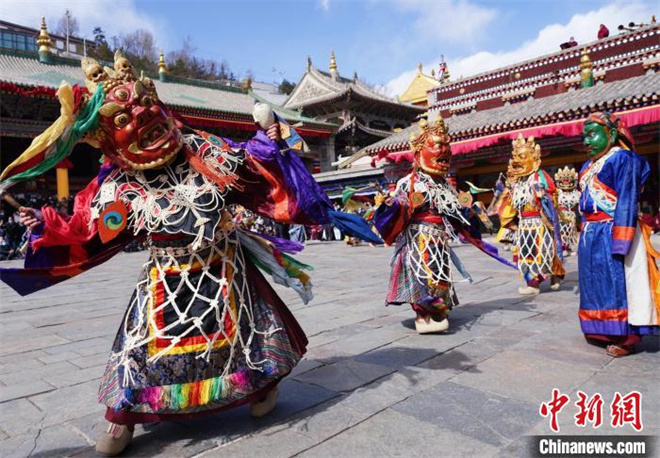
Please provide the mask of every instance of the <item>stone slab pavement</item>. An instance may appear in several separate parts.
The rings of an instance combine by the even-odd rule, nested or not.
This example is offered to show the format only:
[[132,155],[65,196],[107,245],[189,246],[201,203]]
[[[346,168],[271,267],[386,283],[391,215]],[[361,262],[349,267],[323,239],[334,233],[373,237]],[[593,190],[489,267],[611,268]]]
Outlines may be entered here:
[[[554,387],[571,397],[571,404],[558,415],[562,434],[637,434],[629,424],[616,429],[609,425],[609,404],[615,392],[626,394],[637,389],[643,396],[643,434],[658,434],[660,423],[660,373],[658,369],[658,337],[647,338],[636,355],[621,359],[608,358],[603,349],[585,344],[577,320],[576,257],[568,258],[566,280],[556,293],[544,285],[542,294],[533,298],[520,297],[516,291],[521,284],[516,272],[493,261],[469,245],[455,248],[474,278],[474,284],[459,283],[457,287],[461,305],[452,312],[450,330],[446,334],[420,336],[414,331],[413,314],[407,307],[384,307],[391,248],[349,247],[340,242],[311,242],[298,258],[314,266],[315,299],[305,306],[292,291],[277,288],[309,336],[309,350],[303,361],[282,384],[279,404],[268,418],[252,420],[245,407],[197,420],[139,426],[125,456],[210,457],[267,456],[271,457],[472,456],[527,456],[527,435],[550,434],[548,419],[539,416],[540,403],[549,400]],[[92,456],[95,437],[106,425],[95,397],[111,344],[146,253],[120,254],[104,265],[64,283],[23,299],[0,284],[0,457],[50,456]],[[603,395],[605,424],[596,430],[574,426],[576,391]]]

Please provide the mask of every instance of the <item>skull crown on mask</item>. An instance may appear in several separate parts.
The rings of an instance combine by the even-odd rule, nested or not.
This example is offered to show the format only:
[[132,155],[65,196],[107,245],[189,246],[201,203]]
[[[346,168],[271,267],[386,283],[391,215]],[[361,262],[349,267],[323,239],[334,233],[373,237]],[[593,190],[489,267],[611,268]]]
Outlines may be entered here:
[[511,158],[508,163],[507,176],[508,179],[515,181],[530,175],[539,170],[541,163],[540,145],[536,144],[534,137],[529,137],[526,142],[523,136],[520,133],[517,138],[512,143],[513,149]]
[[450,143],[451,139],[447,131],[444,121],[439,115],[431,126],[424,118],[419,123],[421,132],[418,136],[411,139],[411,147],[415,153],[415,161],[423,171],[431,175],[440,176],[445,176],[449,173],[451,157]]
[[131,63],[118,51],[115,55],[114,69],[104,68],[95,60],[87,58],[83,59],[82,66],[87,79],[87,86],[90,91],[95,92],[99,84],[103,84],[105,99],[99,111],[99,126],[96,133],[87,140],[101,149],[104,155],[121,167],[127,169],[143,170],[161,166],[172,160],[183,145],[183,138],[170,111],[159,100],[154,83],[147,77],[136,78]]
[[569,169],[567,165],[562,169],[560,168],[555,175],[555,182],[558,188],[562,189],[564,191],[571,191],[577,187],[578,175],[574,168]]

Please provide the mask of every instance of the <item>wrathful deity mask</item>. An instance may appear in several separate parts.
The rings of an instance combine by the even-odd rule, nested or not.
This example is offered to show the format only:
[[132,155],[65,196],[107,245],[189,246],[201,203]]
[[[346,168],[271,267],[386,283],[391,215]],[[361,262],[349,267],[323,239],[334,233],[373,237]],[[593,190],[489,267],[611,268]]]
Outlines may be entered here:
[[144,170],[161,166],[172,160],[183,145],[183,138],[170,111],[165,107],[158,97],[154,83],[147,77],[136,78],[130,62],[118,52],[115,55],[114,69],[104,68],[95,60],[87,58],[83,59],[82,66],[87,79],[87,87],[92,92],[96,91],[98,85],[102,84],[105,95],[105,99],[99,111],[99,128],[85,139],[90,143],[100,148],[105,156],[124,169]]
[[529,137],[526,142],[523,136],[520,134],[512,143],[513,148],[512,155],[508,165],[507,174],[508,179],[515,181],[528,176],[535,172],[540,168],[541,162],[541,154],[540,145],[536,144],[534,137]]
[[583,133],[584,137],[583,143],[586,148],[589,159],[596,160],[618,144],[631,150],[633,146],[632,136],[620,119],[616,115],[608,113],[597,112],[590,115],[584,123]]
[[432,176],[445,176],[449,173],[451,157],[450,143],[451,139],[447,132],[446,126],[442,117],[438,116],[431,126],[426,120],[420,120],[419,125],[421,132],[419,135],[411,139],[410,143],[415,155],[415,161],[422,170]]
[[577,185],[578,178],[578,174],[575,169],[571,168],[569,169],[567,165],[562,169],[560,168],[555,175],[555,181],[558,188],[564,191],[571,191],[575,189]]

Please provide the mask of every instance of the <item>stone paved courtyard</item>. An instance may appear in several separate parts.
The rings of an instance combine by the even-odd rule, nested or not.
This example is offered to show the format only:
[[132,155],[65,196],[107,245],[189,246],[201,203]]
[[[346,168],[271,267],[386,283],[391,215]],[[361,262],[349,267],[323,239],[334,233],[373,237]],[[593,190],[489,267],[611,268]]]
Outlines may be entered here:
[[[278,289],[309,336],[309,351],[299,366],[282,384],[278,408],[266,419],[252,420],[246,407],[192,421],[138,426],[134,440],[123,456],[285,457],[456,456],[526,456],[526,435],[549,434],[548,420],[539,416],[540,403],[549,400],[553,387],[569,395],[574,403],[577,391],[602,394],[605,401],[605,424],[595,434],[634,434],[630,425],[614,430],[609,424],[609,404],[614,392],[640,391],[643,395],[644,434],[658,434],[660,423],[660,374],[658,370],[658,338],[647,339],[637,355],[614,360],[601,349],[585,344],[577,321],[576,258],[569,258],[567,279],[559,292],[550,292],[546,284],[541,295],[531,299],[518,296],[516,290],[520,283],[516,272],[498,264],[468,245],[456,249],[475,279],[475,284],[460,283],[457,289],[462,305],[453,311],[448,334],[417,336],[409,308],[383,307],[391,248],[349,247],[341,243],[310,243],[299,259],[314,265],[315,299],[305,307],[292,291]],[[70,281],[25,298],[0,285],[0,457],[47,456],[93,456],[94,437],[106,426],[95,397],[108,352],[146,253],[121,254],[104,265]],[[590,427],[582,430],[573,424],[574,407],[570,405],[558,416],[562,434],[594,433]]]

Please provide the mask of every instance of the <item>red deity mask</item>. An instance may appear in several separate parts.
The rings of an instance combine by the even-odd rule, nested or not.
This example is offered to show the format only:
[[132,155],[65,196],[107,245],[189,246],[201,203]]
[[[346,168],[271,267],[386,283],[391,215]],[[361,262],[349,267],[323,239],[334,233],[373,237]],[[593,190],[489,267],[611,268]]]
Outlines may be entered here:
[[98,63],[87,61],[86,74],[88,78],[88,86],[101,83],[106,94],[103,106],[99,110],[99,127],[94,136],[88,140],[102,149],[103,154],[124,169],[144,170],[161,166],[172,160],[183,145],[183,138],[171,113],[158,98],[153,82],[148,78],[135,79],[130,64],[123,56],[115,57],[115,72],[109,69],[101,70]]
[[415,153],[415,159],[421,169],[428,174],[435,176],[445,176],[449,173],[451,157],[450,141],[450,137],[447,132],[443,119],[439,116],[431,127],[425,120],[420,121],[421,134],[415,139],[411,141],[411,145]]

